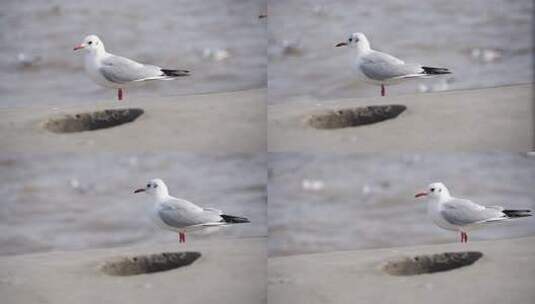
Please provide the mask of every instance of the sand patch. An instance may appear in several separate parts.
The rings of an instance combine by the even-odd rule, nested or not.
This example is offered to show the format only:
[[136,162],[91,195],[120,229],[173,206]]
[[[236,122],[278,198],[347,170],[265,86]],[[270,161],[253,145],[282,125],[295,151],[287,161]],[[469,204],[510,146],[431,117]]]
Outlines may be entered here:
[[200,252],[165,252],[163,253],[130,257],[119,257],[108,261],[100,267],[100,270],[107,274],[117,276],[126,276],[151,273],[170,270],[190,265],[202,256]]
[[100,111],[80,113],[72,115],[68,114],[57,118],[52,118],[45,122],[44,128],[55,133],[69,133],[95,130],[113,127],[132,122],[144,113],[144,110],[137,108],[131,108],[127,109],[111,109]]
[[383,268],[384,271],[392,275],[401,276],[440,272],[459,268],[473,264],[483,256],[482,252],[471,251],[466,252],[447,252],[439,254],[414,256],[415,257],[404,257],[388,261],[386,265]]
[[328,111],[324,113],[311,115],[307,120],[307,124],[317,129],[334,129],[359,126],[364,125],[377,123],[386,120],[395,118],[404,111],[406,110],[406,106],[397,104],[391,105],[377,105],[361,107],[349,108],[333,111]]

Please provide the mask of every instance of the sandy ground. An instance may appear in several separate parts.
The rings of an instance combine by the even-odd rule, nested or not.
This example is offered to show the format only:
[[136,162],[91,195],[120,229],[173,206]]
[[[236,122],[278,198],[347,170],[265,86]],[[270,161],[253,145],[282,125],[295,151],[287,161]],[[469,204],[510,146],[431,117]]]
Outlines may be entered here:
[[[120,102],[113,100],[86,105],[54,107],[46,107],[32,106],[0,110],[0,134],[3,152],[28,152],[111,151],[160,151],[164,149],[171,149],[183,151],[262,152],[266,151],[266,132],[265,89],[201,95],[165,97],[147,100],[126,97],[126,101]],[[44,129],[43,125],[47,120],[67,114],[97,111],[117,108],[141,108],[146,112],[133,122],[112,128],[65,134],[56,134]]]
[[[532,99],[532,84],[527,84],[495,88],[398,96],[320,101],[308,97],[304,97],[268,107],[268,151],[324,151],[367,152],[386,151],[394,149],[398,152],[414,151],[531,151],[534,146]],[[315,129],[307,125],[306,121],[311,115],[325,112],[327,110],[340,110],[346,108],[383,104],[401,104],[407,106],[407,110],[396,118],[374,124],[356,127],[325,130]]]
[[[456,243],[437,245],[371,250],[338,252],[270,258],[268,265],[268,297],[271,303],[533,303],[535,299],[535,291],[532,286],[535,275],[535,237],[524,238],[494,241],[472,242],[465,244]],[[388,260],[404,256],[411,256],[465,250],[483,252],[483,257],[471,265],[447,271],[409,276],[394,276],[383,272],[382,268]]]
[[[225,239],[206,241],[189,241],[184,246],[175,243],[146,247],[102,249],[73,252],[58,252],[14,256],[0,258],[0,293],[2,297],[2,303],[228,303],[266,303],[265,285],[266,277],[266,255],[265,238],[250,238],[248,239]],[[117,257],[166,252],[171,251],[198,251],[203,255],[191,265],[168,271],[130,276],[111,276],[100,271],[101,265]]]

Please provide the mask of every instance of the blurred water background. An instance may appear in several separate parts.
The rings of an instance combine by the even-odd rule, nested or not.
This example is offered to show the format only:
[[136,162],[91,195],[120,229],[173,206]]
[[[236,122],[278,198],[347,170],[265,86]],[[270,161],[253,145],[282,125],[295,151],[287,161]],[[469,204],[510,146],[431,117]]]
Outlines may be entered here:
[[107,51],[142,62],[158,65],[163,67],[189,69],[193,76],[172,81],[146,83],[126,90],[127,98],[143,98],[148,100],[162,96],[185,95],[266,87],[266,20],[258,18],[259,14],[264,13],[266,4],[264,0],[231,0],[209,1],[166,0],[152,1],[139,0],[115,1],[98,0],[86,1],[51,0],[36,1],[30,0],[2,0],[0,6],[0,107],[23,106],[35,104],[49,105],[89,103],[101,100],[114,100],[117,92],[95,85],[83,71],[83,52],[73,52],[74,45],[79,44],[87,34],[96,34],[102,39]]
[[[467,198],[479,203],[489,205],[502,205],[508,208],[535,208],[535,155],[504,153],[398,154],[353,154],[272,153],[269,157],[268,213],[269,223],[269,251],[271,256],[342,250],[390,247],[458,242],[460,237],[455,232],[443,230],[435,226],[426,214],[427,205],[425,199],[415,199],[414,194],[425,190],[430,182],[443,181],[453,196]],[[470,240],[487,240],[535,235],[535,216],[488,227],[469,233]]]
[[252,223],[226,227],[210,233],[187,233],[188,241],[209,238],[235,238],[266,236],[266,155],[234,154],[230,155],[163,153],[125,154],[114,153],[84,154],[65,153],[40,155],[0,155],[0,231],[0,255],[20,254],[56,250],[71,250],[169,242],[176,241],[177,248],[182,247],[178,242],[176,233],[158,228],[151,222],[148,211],[154,203],[148,195],[132,193],[135,189],[143,187],[150,178],[161,177],[168,186],[171,195],[189,200],[202,206],[224,210],[228,214],[248,217]]
[[324,100],[337,98],[379,96],[379,87],[353,81],[350,62],[353,57],[350,48],[336,48],[334,44],[347,40],[352,32],[364,32],[370,41],[372,48],[392,54],[408,62],[450,68],[454,74],[449,76],[430,80],[417,80],[398,85],[388,87],[387,94],[402,94],[420,92],[480,88],[533,82],[533,35],[532,30],[533,0],[453,0],[449,1],[435,0],[422,1],[412,0],[357,0],[318,1],[310,0],[272,0],[269,6],[268,41],[268,70],[269,102],[273,104],[287,101],[298,95],[307,95],[310,99]]

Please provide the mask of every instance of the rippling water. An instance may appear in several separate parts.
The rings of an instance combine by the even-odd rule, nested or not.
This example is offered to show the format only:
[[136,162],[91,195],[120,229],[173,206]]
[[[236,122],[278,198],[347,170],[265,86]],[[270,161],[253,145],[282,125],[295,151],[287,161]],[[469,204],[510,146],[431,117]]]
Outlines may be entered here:
[[333,47],[336,43],[347,39],[351,33],[359,31],[367,34],[373,48],[393,54],[409,62],[451,68],[453,75],[438,80],[414,81],[388,88],[387,93],[396,94],[432,90],[436,91],[486,87],[531,82],[533,78],[532,59],[533,55],[532,32],[533,0],[475,0],[471,1],[457,0],[446,1],[438,0],[421,1],[389,0],[382,1],[370,0],[341,0],[333,1],[287,0],[289,1],[270,1],[268,30],[269,52],[269,91],[271,103],[282,102],[295,95],[310,95],[320,100],[344,97],[379,96],[379,87],[353,81],[350,69],[351,49]]
[[83,55],[72,51],[73,46],[80,43],[84,36],[91,33],[99,35],[109,52],[128,57],[139,61],[172,68],[183,68],[191,70],[193,76],[172,81],[147,83],[127,90],[127,96],[150,99],[162,96],[182,95],[266,87],[266,20],[257,18],[260,13],[265,11],[265,2],[261,0],[179,1],[171,0],[151,1],[139,0],[117,1],[98,0],[92,1],[73,1],[59,0],[51,1],[7,0],[0,3],[0,107],[36,104],[72,104],[94,102],[98,100],[114,100],[116,92],[96,86],[83,72]]
[[[377,155],[365,154],[357,155],[279,153],[269,155],[270,174],[268,187],[269,249],[271,255],[283,255],[338,250],[393,247],[459,241],[456,233],[438,228],[427,218],[425,200],[414,199],[414,194],[425,189],[428,184],[435,181],[443,181],[454,196],[463,197],[488,205],[503,205],[509,208],[535,208],[535,157],[521,154],[493,153],[482,153]],[[471,240],[482,240],[535,235],[535,216],[503,224],[492,226],[470,233]]]
[[151,221],[147,212],[153,203],[147,195],[132,194],[135,189],[144,186],[149,179],[160,176],[168,185],[171,195],[190,200],[204,207],[210,207],[224,210],[228,213],[248,217],[252,223],[223,228],[213,233],[189,233],[188,239],[249,237],[266,235],[266,169],[265,156],[241,154],[227,155],[204,155],[167,153],[125,154],[108,153],[79,155],[70,153],[41,155],[0,155],[0,230],[0,255],[30,253],[41,251],[82,249],[126,245],[151,244],[176,240],[178,234],[156,228]]

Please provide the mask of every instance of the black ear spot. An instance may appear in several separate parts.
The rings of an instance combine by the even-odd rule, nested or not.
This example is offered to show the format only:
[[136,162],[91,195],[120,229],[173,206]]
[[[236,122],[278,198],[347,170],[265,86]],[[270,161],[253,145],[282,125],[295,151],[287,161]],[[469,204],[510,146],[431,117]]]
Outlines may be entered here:
[[441,189],[437,190],[440,192],[443,190]]
[[159,186],[156,184],[154,184],[154,188],[157,188]]

